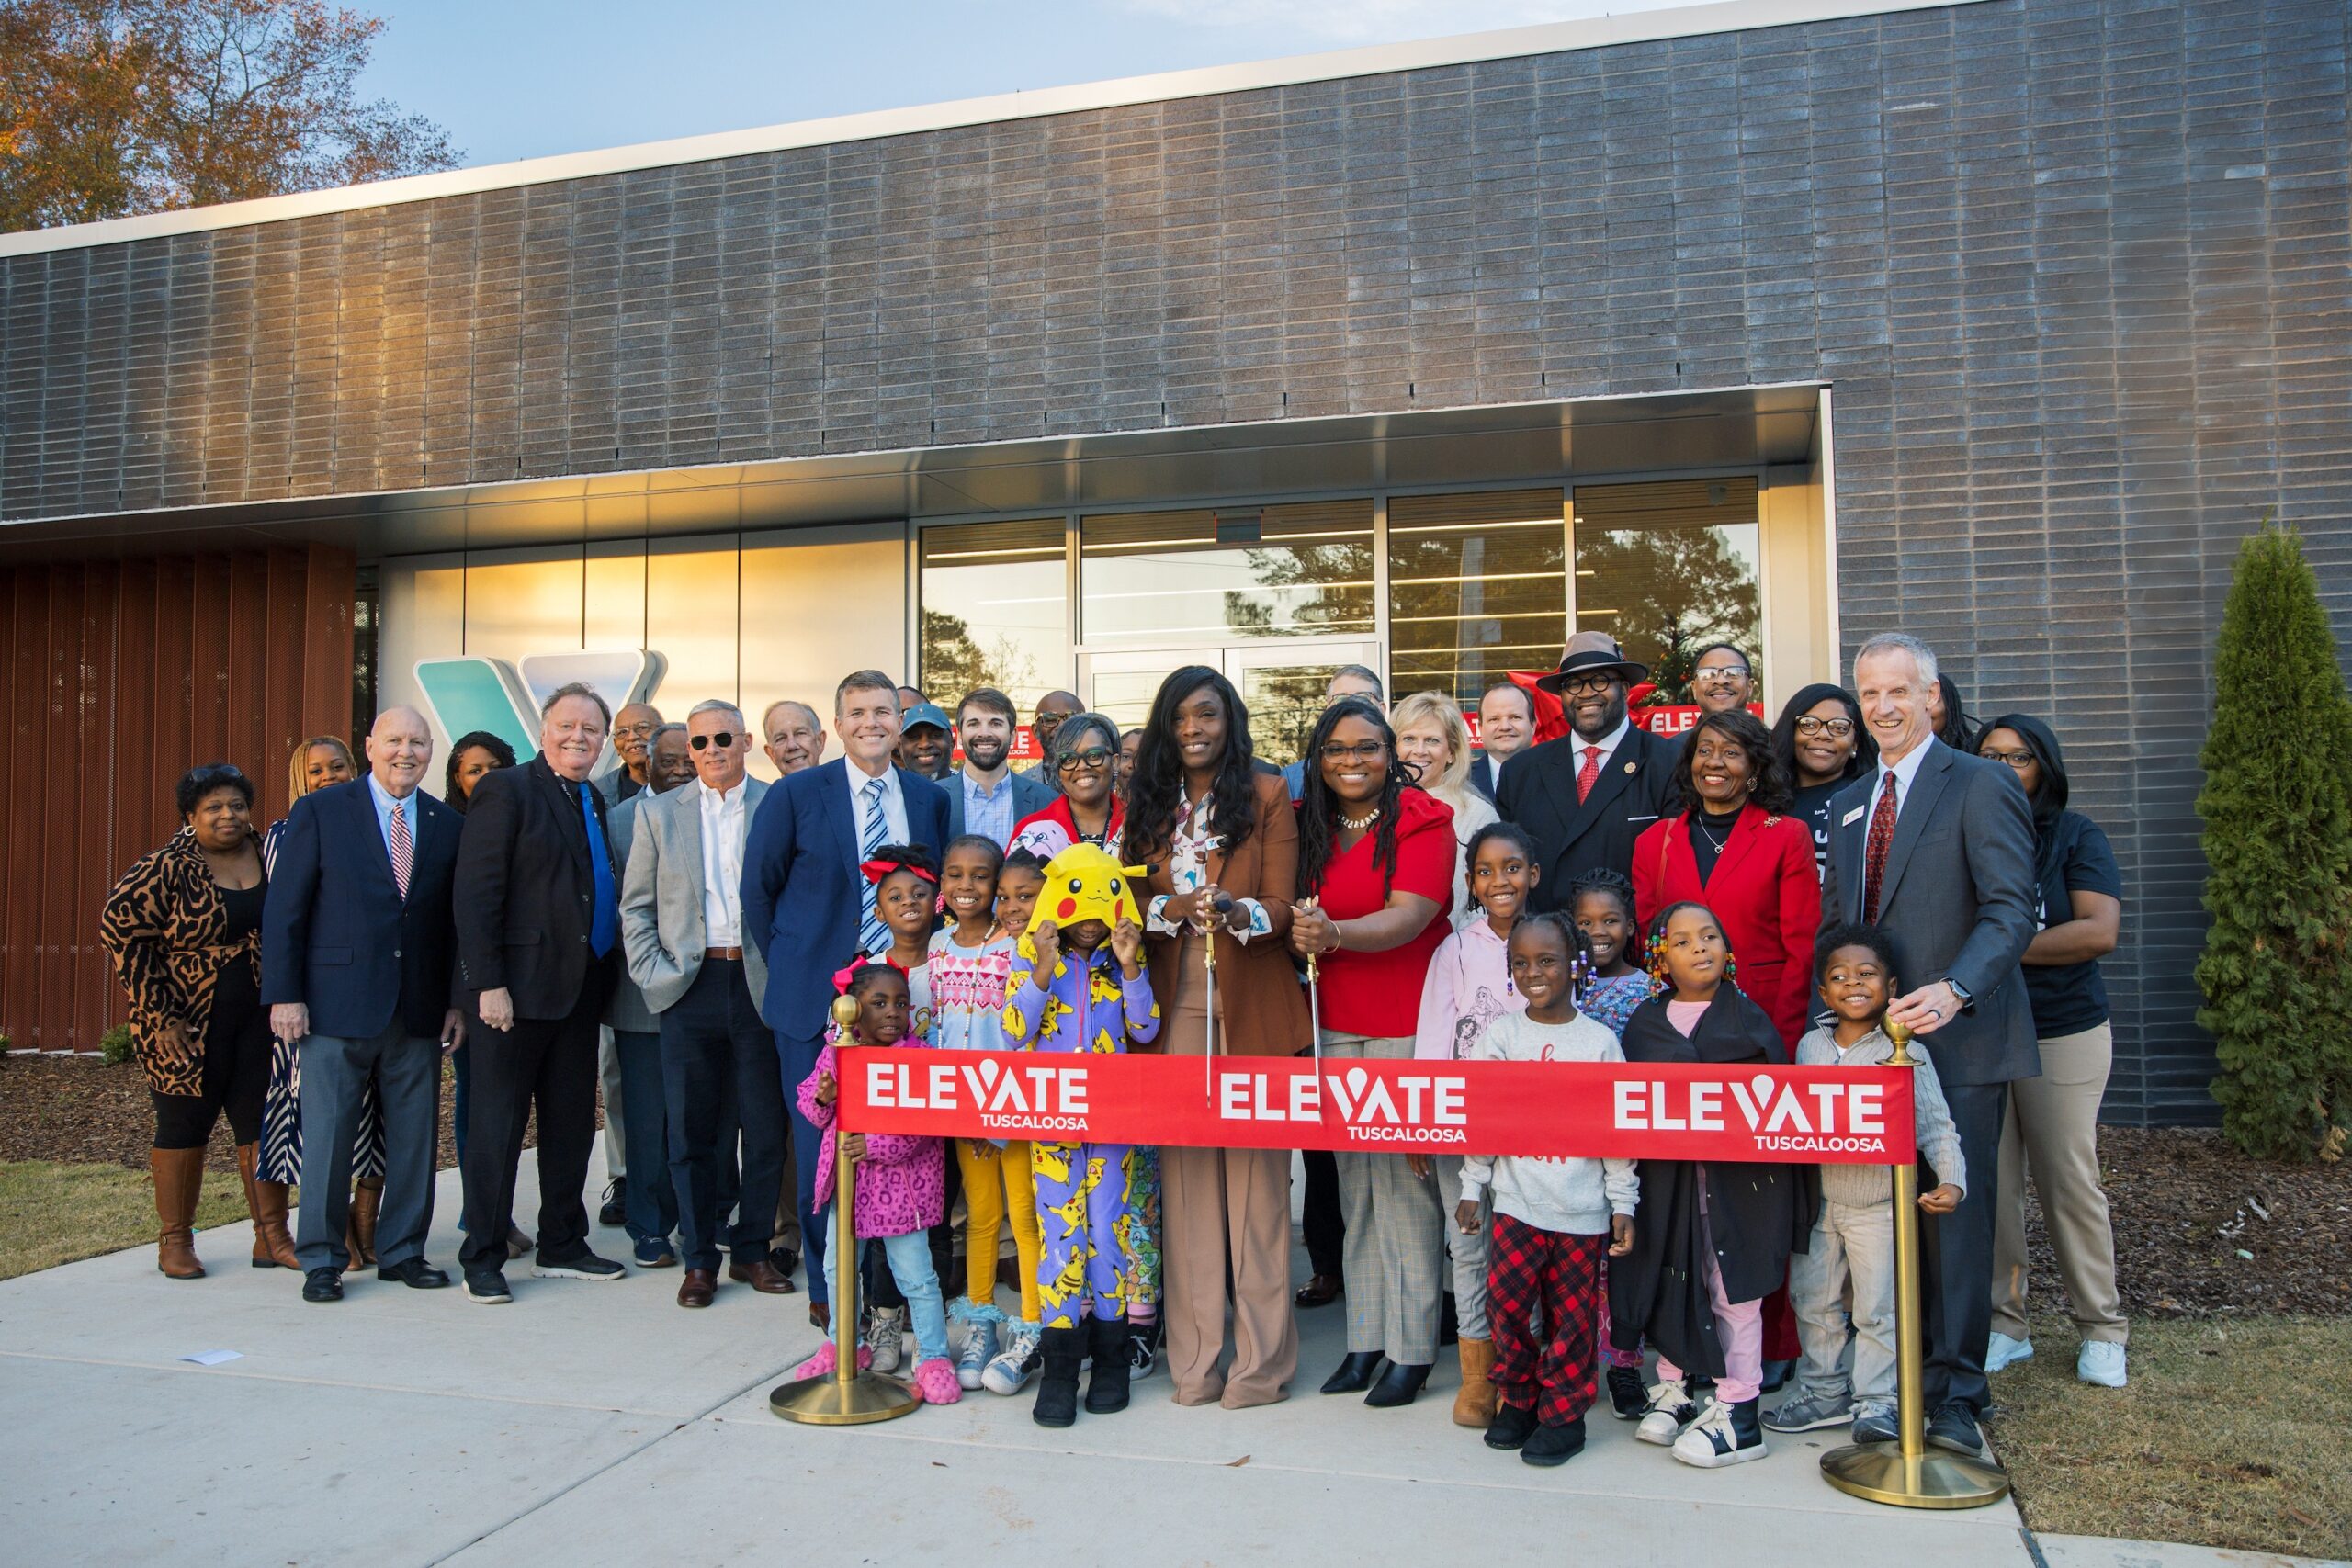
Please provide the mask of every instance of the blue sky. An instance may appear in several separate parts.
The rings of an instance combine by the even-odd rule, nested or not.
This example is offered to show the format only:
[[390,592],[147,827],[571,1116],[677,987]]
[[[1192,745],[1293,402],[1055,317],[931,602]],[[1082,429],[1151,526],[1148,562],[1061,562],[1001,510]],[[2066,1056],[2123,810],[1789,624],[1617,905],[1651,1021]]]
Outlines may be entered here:
[[362,88],[439,121],[471,165],[896,107],[1657,7],[1668,0],[1032,0],[1026,4],[896,0],[859,6],[707,0],[621,4],[602,0],[357,0],[388,20]]

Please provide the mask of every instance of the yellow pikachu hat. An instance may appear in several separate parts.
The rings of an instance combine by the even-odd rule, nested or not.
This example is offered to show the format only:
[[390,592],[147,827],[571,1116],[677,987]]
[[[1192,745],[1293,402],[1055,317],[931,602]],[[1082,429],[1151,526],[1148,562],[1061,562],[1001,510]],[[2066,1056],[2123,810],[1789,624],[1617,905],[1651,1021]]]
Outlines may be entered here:
[[1062,927],[1098,919],[1114,927],[1124,918],[1141,925],[1143,917],[1132,887],[1134,880],[1149,876],[1149,867],[1123,867],[1118,859],[1099,846],[1080,843],[1070,846],[1055,856],[1044,868],[1045,885],[1037,897],[1027,930],[1032,932],[1047,921]]

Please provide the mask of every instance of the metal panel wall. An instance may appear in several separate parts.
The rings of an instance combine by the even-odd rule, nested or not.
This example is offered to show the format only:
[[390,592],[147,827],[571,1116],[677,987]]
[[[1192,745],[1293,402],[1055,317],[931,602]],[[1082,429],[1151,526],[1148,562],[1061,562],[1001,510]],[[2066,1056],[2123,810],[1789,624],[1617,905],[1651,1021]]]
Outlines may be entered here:
[[0,640],[0,693],[17,774],[0,813],[0,871],[11,894],[0,902],[0,1031],[16,1049],[93,1051],[125,1007],[96,934],[100,904],[120,873],[178,826],[170,795],[177,777],[195,762],[226,760],[243,769],[258,786],[257,821],[274,821],[288,807],[287,754],[303,736],[351,730],[355,563],[349,552],[317,547],[228,556],[0,567],[0,606],[11,618]]

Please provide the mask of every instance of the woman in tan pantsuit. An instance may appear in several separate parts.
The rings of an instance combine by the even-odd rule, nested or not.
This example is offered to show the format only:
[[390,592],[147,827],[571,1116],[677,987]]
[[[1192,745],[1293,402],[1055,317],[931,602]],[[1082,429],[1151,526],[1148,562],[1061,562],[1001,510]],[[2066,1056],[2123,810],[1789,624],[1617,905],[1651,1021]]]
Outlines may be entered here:
[[[1211,668],[1192,665],[1170,673],[1157,695],[1128,784],[1123,859],[1154,867],[1147,888],[1148,966],[1163,1021],[1159,1047],[1170,1055],[1202,1055],[1208,1045],[1206,949],[1216,948],[1216,1050],[1220,1055],[1290,1055],[1306,1044],[1307,1012],[1284,942],[1292,917],[1298,831],[1282,777],[1255,768],[1246,711],[1230,682]],[[1166,1349],[1177,1403],[1240,1408],[1284,1400],[1297,1360],[1297,1340],[1290,1291],[1290,1150],[1163,1148],[1160,1152],[1162,1248]],[[1229,1276],[1235,1353],[1229,1372],[1221,1373]]]

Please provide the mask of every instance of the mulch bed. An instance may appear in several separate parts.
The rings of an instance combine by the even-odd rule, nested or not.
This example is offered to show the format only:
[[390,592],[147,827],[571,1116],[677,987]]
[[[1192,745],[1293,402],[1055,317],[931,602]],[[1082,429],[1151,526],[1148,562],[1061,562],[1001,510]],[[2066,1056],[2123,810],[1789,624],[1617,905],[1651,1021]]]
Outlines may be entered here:
[[[2120,1288],[2128,1314],[2143,1316],[2279,1314],[2352,1316],[2352,1274],[2341,1262],[2352,1247],[2352,1161],[2331,1166],[2288,1166],[2245,1159],[2211,1130],[2112,1128],[2103,1130],[2100,1147],[2116,1233]],[[133,1066],[107,1068],[90,1060],[14,1055],[0,1066],[0,1160],[42,1159],[146,1168],[153,1119],[143,1078]],[[2056,1309],[2064,1298],[2037,1203],[2029,1199],[2027,1213],[2032,1292],[2041,1310]],[[444,1087],[440,1165],[456,1163],[448,1119],[452,1091]],[[225,1123],[216,1133],[211,1163],[216,1169],[235,1169]]]
[[[134,1064],[107,1067],[93,1057],[14,1055],[0,1063],[0,1161],[48,1160],[70,1163],[110,1163],[142,1171],[148,1168],[154,1122],[145,1078]],[[454,1167],[457,1160],[451,1118],[455,1086],[445,1065],[437,1164],[442,1169]],[[234,1145],[224,1118],[216,1124],[207,1168],[232,1173],[236,1168]],[[535,1143],[535,1125],[526,1133],[526,1147]]]

